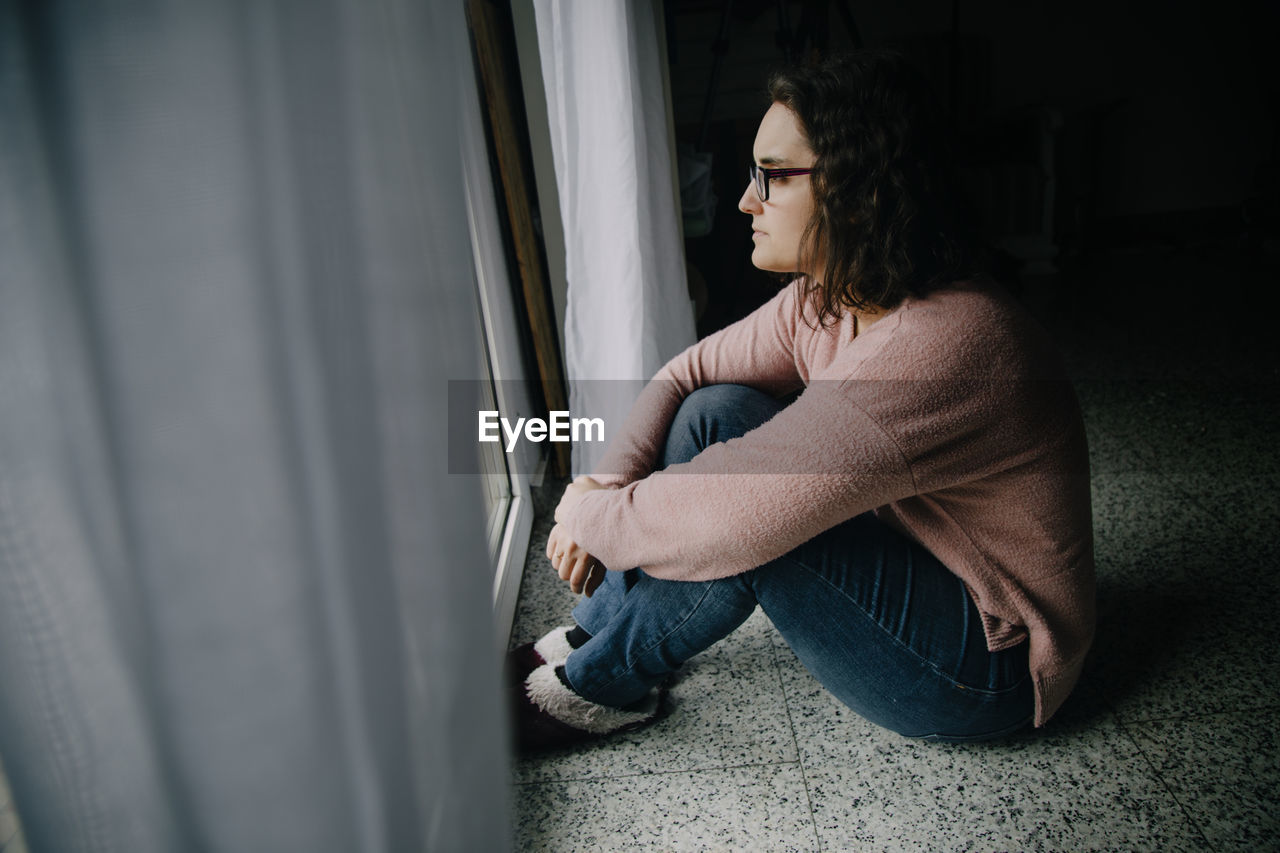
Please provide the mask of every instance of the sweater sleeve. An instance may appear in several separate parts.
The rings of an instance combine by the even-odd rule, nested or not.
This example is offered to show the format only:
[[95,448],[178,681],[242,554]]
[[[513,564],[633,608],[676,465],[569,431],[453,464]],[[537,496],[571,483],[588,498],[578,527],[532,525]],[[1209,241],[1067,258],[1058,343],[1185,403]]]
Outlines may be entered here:
[[621,429],[592,473],[593,478],[609,487],[619,487],[646,477],[657,467],[669,427],[685,396],[705,385],[731,383],[747,385],[779,396],[803,385],[794,354],[798,283],[794,282],[748,316],[687,348],[661,368],[640,394]]
[[781,555],[848,518],[915,492],[910,472],[895,443],[857,403],[846,384],[828,380],[813,383],[799,398],[768,422],[741,437],[711,446],[689,462],[673,466],[618,489],[587,492],[562,510],[561,517],[575,540],[612,570],[639,567],[655,577],[680,580],[706,580],[747,571]]

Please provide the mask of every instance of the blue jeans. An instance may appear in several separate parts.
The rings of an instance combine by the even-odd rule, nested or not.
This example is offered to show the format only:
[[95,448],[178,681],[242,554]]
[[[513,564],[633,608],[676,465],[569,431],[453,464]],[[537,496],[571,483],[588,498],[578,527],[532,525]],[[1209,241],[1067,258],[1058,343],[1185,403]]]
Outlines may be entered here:
[[[565,662],[567,679],[579,694],[600,704],[621,707],[639,699],[689,659],[739,627],[759,604],[805,667],[836,697],[864,718],[906,736],[943,740],[980,740],[1013,732],[1030,722],[1034,701],[1025,643],[996,653],[988,652],[978,611],[961,581],[924,548],[866,513],[839,524],[771,562],[734,576],[707,582],[659,581],[640,570],[612,571],[591,598],[584,598],[572,613],[577,623],[592,637]],[[787,403],[743,385],[711,385],[698,390],[685,399],[669,430],[662,466],[688,461],[709,445],[741,435],[772,418]]]

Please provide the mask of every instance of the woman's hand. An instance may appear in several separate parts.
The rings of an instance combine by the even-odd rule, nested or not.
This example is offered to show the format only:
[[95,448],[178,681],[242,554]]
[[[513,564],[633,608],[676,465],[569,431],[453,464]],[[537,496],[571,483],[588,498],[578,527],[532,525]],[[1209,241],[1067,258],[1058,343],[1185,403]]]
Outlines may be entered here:
[[563,514],[583,495],[590,491],[608,488],[602,484],[588,476],[580,475],[566,489],[556,509],[554,516],[557,522],[564,522]]
[[565,527],[557,523],[549,533],[546,555],[562,580],[567,581],[574,594],[583,593],[589,598],[604,579],[607,569],[597,560],[573,541]]

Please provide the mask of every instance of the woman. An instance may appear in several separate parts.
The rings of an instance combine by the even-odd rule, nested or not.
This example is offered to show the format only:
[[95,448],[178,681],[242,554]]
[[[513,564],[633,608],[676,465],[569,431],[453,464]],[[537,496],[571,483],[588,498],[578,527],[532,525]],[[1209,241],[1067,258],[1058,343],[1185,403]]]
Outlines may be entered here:
[[751,216],[755,266],[796,276],[782,292],[747,318],[693,345],[662,368],[643,393],[596,471],[567,487],[546,550],[561,578],[586,596],[573,612],[574,622],[511,654],[520,743],[526,749],[579,742],[648,724],[658,712],[660,685],[686,660],[733,631],[760,605],[805,666],[827,689],[863,717],[907,736],[944,740],[987,740],[1049,719],[1075,684],[1094,631],[1094,590],[1087,454],[1076,398],[1043,331],[991,280],[975,273],[973,256],[952,193],[941,124],[922,81],[895,54],[863,52],[774,76],[740,209]]

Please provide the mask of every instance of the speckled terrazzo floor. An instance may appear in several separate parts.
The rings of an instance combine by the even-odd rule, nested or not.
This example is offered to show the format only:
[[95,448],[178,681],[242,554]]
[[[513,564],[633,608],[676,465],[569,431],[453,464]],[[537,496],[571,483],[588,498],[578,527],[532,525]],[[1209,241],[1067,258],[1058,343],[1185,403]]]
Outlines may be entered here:
[[[1082,299],[1027,297],[1061,342],[1077,385],[1090,437],[1100,616],[1094,652],[1081,686],[1049,726],[996,744],[956,746],[918,743],[878,729],[848,712],[808,675],[759,610],[739,631],[690,663],[673,691],[675,711],[655,727],[598,746],[516,761],[513,767],[516,849],[529,851],[1182,850],[1251,851],[1280,849],[1280,653],[1280,564],[1276,536],[1280,514],[1280,366],[1275,345],[1234,298],[1229,310],[1189,322],[1178,297],[1223,265],[1212,256],[1167,252],[1155,258],[1115,258],[1089,281],[1096,293],[1136,275],[1168,277],[1175,284],[1167,311],[1117,310],[1126,321],[1083,320]],[[542,495],[512,640],[523,643],[564,622],[574,600],[543,558],[554,485]],[[1231,292],[1249,294],[1249,283],[1230,270]]]

